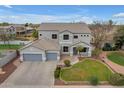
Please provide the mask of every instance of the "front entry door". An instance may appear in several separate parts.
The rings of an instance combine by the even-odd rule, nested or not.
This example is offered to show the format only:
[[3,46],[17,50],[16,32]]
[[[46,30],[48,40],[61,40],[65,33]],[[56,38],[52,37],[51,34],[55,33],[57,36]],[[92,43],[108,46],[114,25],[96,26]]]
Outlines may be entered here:
[[73,47],[73,55],[77,55],[78,53],[76,47]]

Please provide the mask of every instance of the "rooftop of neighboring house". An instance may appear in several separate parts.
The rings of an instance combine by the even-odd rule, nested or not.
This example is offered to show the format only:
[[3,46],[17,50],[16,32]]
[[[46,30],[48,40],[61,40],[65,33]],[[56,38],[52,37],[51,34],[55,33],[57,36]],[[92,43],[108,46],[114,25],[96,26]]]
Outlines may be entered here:
[[87,24],[85,23],[42,23],[38,29],[40,31],[53,31],[51,30],[56,31],[57,31],[61,32],[66,30],[71,32],[74,33],[91,33],[91,32]]

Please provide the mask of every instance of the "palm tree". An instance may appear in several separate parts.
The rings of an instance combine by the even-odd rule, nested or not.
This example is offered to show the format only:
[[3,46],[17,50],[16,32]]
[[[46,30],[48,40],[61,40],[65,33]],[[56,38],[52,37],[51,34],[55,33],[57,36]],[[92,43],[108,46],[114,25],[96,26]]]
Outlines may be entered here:
[[82,45],[80,45],[76,47],[76,49],[78,52],[78,53],[80,56],[81,58],[81,53],[84,48]]

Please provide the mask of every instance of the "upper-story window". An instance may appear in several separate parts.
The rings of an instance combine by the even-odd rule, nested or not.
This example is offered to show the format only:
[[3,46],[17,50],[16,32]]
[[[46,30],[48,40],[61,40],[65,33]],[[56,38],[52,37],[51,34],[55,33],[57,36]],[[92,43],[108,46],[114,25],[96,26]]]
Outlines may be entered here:
[[78,37],[78,35],[74,35],[74,39],[77,39]]
[[52,34],[52,39],[57,39],[57,34]]
[[65,34],[67,35],[63,35],[63,40],[69,40],[69,35]]

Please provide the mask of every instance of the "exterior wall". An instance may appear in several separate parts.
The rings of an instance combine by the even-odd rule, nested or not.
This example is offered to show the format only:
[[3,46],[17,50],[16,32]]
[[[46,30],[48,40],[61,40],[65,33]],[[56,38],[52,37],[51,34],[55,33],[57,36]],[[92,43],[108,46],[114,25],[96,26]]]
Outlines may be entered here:
[[[60,53],[63,54],[68,54],[72,55],[73,54],[73,50],[70,46],[74,44],[76,43],[74,42],[80,42],[81,41],[86,43],[90,45],[91,39],[91,35],[88,33],[74,33],[74,34],[69,31],[64,31],[59,33],[58,31],[39,31],[39,35],[39,39],[42,39],[42,37],[45,37],[49,39],[52,39],[52,38],[52,34],[57,34],[57,39],[53,39],[54,40],[58,41],[60,45],[60,50],[61,48]],[[88,46],[83,43],[83,45],[82,43],[83,47],[88,47],[90,52],[88,52],[88,56],[91,56],[91,46]],[[68,46],[69,48],[69,52],[63,52],[63,46]],[[63,36],[64,34],[68,34],[69,36],[69,40],[63,40]],[[74,39],[74,35],[77,35],[79,37],[76,39]],[[42,35],[41,37],[40,35],[41,33]]]
[[14,52],[8,53],[9,54],[0,59],[0,68],[15,58],[16,58],[17,54],[16,51],[12,51]]
[[[61,50],[61,54],[70,54],[70,45],[68,44],[61,44],[60,48]],[[69,51],[67,52],[63,52],[63,46],[68,46],[69,47]]]
[[[91,35],[89,34],[84,33],[80,34],[73,34],[73,43],[76,42],[82,41],[83,42],[87,42],[85,43],[90,44],[91,39]],[[79,37],[76,39],[74,39],[74,35],[77,35]],[[88,35],[88,36],[87,37],[87,35]]]
[[[62,44],[72,44],[73,42],[73,34],[71,32],[67,31],[63,31],[63,32],[59,34],[59,43]],[[69,36],[69,40],[63,40],[63,36],[64,34],[68,34]]]
[[[58,31],[39,31],[39,35],[39,39],[42,39],[42,37],[47,37],[45,38],[51,39],[56,41],[60,40],[59,39]],[[57,39],[52,39],[52,34],[57,34]],[[41,33],[42,35],[41,37],[40,35]]]
[[20,52],[20,60],[23,61],[23,54],[42,54],[42,57],[43,61],[46,61],[46,56],[45,51],[32,47],[28,47],[26,48],[21,51]]

